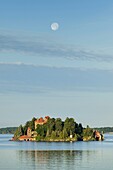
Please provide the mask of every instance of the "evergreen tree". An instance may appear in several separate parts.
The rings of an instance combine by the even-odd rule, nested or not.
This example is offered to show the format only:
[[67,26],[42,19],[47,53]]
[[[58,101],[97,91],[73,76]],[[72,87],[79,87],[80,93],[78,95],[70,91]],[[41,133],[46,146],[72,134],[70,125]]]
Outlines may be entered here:
[[64,123],[64,131],[65,129],[68,135],[69,136],[70,136],[70,132],[73,136],[75,132],[75,123],[73,118],[69,118],[67,117]]
[[57,118],[55,121],[55,130],[57,133],[57,135],[58,137],[63,128],[62,121],[60,118]]

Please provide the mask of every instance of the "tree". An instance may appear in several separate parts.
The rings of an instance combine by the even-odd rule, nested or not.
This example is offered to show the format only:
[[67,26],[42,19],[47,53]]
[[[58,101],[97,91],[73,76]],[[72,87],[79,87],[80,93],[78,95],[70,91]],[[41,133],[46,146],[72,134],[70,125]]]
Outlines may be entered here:
[[35,129],[35,122],[36,118],[34,116],[30,122],[29,121],[29,126],[33,132]]
[[20,136],[24,135],[24,131],[22,125],[20,125],[16,131],[14,135],[14,136],[17,140]]
[[47,122],[46,125],[48,134],[46,135],[51,136],[52,131],[55,131],[55,119],[54,118],[50,118]]
[[24,133],[26,136],[28,127],[30,127],[33,132],[35,129],[35,122],[36,118],[34,116],[31,121],[27,121],[24,127]]
[[66,131],[68,135],[69,137],[71,132],[72,136],[75,132],[75,123],[73,118],[69,118],[67,117],[64,123],[64,128]]
[[58,137],[63,128],[62,121],[60,118],[57,118],[55,121],[55,132],[56,130]]
[[78,131],[78,133],[80,136],[83,132],[83,128],[81,123],[79,123],[77,133]]
[[27,121],[23,129],[24,129],[24,135],[27,135],[27,130],[30,125],[30,121]]
[[83,130],[83,138],[84,140],[88,140],[92,138],[93,138],[93,129],[91,129],[88,125],[86,129],[85,127]]
[[68,133],[67,133],[66,129],[63,129],[63,139],[66,139],[68,137]]
[[48,128],[44,125],[37,125],[37,129],[36,130],[38,135],[41,135],[39,136],[43,138],[46,137],[47,129]]
[[56,131],[52,131],[51,136],[52,139],[55,139],[57,135],[56,136]]

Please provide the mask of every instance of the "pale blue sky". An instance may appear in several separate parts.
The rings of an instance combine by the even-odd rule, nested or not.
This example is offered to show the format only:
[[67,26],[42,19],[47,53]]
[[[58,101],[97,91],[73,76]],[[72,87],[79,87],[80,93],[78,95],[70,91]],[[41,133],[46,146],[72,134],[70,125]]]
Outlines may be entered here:
[[[7,0],[0,0],[0,117],[0,127],[11,126],[17,126],[20,124],[25,122],[34,116],[37,117],[48,115],[52,117],[60,117],[64,118],[73,116],[78,122],[82,122],[85,127],[88,123],[91,126],[113,126],[113,55],[113,0],[72,0],[68,1],[64,0]],[[59,23],[59,28],[56,32],[51,30],[51,25],[54,21]]]

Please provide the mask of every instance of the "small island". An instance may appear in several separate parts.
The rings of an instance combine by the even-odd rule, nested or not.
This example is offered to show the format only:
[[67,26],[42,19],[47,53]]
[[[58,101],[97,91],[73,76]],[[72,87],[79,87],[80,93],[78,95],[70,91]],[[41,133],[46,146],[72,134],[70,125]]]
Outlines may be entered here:
[[96,130],[94,130],[88,126],[85,128],[83,127],[81,123],[77,123],[73,118],[69,118],[67,117],[63,122],[61,118],[51,118],[48,116],[44,117],[46,118],[41,118],[43,117],[36,119],[34,116],[31,121],[27,121],[25,125],[23,126],[21,125],[19,126],[14,134],[14,136],[12,139],[12,141],[38,141],[56,142],[81,141],[95,141],[95,140],[99,141],[103,140],[103,135]]

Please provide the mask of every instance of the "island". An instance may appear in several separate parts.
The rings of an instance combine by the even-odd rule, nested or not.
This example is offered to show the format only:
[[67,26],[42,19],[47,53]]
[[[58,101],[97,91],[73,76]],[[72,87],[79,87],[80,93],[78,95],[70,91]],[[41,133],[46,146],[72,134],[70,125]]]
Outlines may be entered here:
[[69,118],[67,117],[63,122],[61,118],[50,118],[49,116],[45,116],[45,118],[42,117],[38,118],[33,117],[31,121],[27,121],[25,125],[24,126],[20,125],[15,132],[13,138],[10,140],[15,141],[38,141],[57,142],[64,142],[73,141],[71,142],[78,141],[100,141],[104,139],[103,134],[102,134],[98,131],[91,128],[87,125],[87,128],[83,127],[81,123],[77,123],[74,119],[75,118]]

